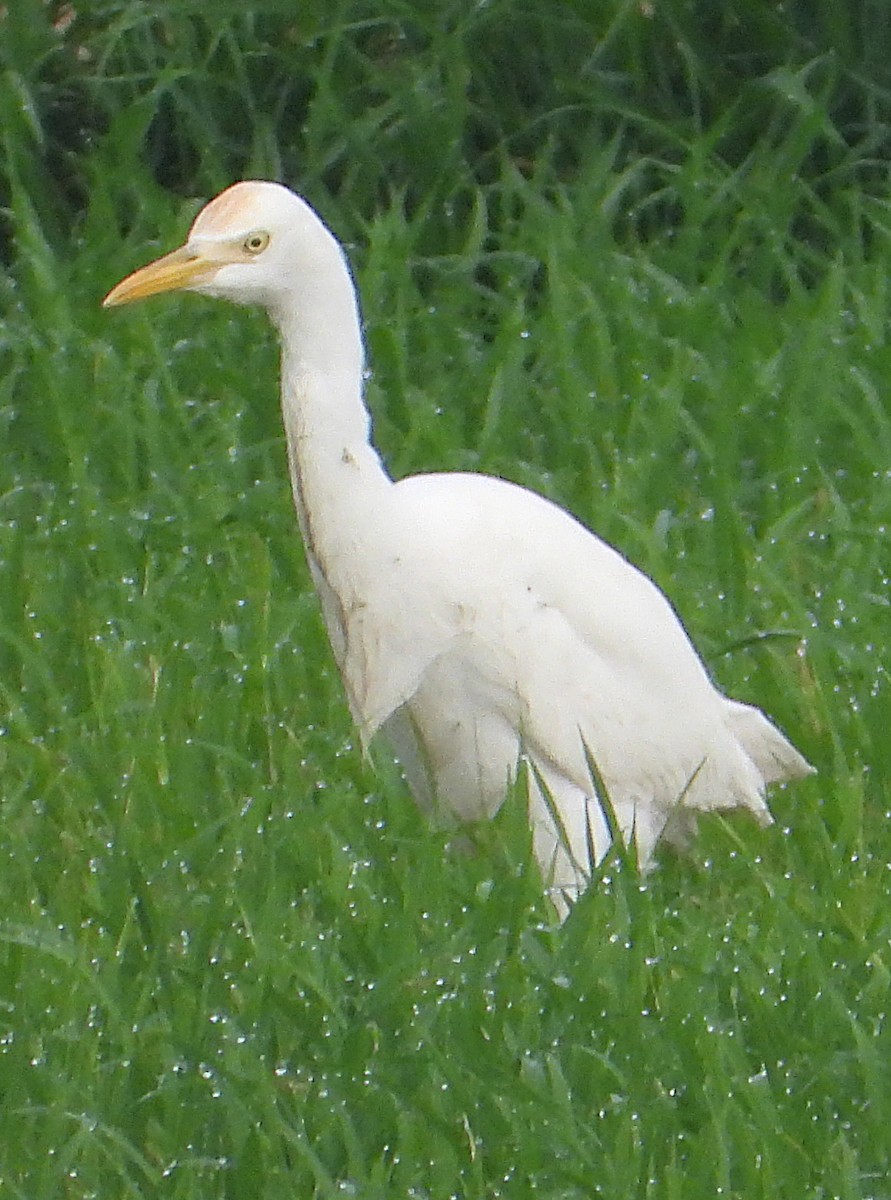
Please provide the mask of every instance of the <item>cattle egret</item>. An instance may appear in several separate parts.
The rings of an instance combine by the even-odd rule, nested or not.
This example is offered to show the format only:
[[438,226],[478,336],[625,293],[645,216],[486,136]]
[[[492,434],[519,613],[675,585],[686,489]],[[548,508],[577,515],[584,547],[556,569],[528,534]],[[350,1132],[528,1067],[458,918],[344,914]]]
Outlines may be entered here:
[[647,577],[558,506],[512,483],[478,474],[436,472],[393,481],[370,442],[370,420],[363,396],[364,346],[355,290],[341,246],[306,201],[275,182],[251,181],[233,184],[199,213],[183,246],[130,275],[109,292],[104,305],[121,305],[166,291],[184,290],[264,307],[278,330],[282,344],[281,399],[294,501],[309,563],[345,693],[364,748],[380,732],[399,756],[410,786],[422,807],[470,821],[494,815],[521,772],[525,780],[534,850],[546,888],[563,915],[611,844],[612,817],[645,866],[660,836],[679,837],[704,810],[743,808],[767,824],[766,785],[809,774],[811,766],[757,708],[733,701],[715,689],[670,602]]

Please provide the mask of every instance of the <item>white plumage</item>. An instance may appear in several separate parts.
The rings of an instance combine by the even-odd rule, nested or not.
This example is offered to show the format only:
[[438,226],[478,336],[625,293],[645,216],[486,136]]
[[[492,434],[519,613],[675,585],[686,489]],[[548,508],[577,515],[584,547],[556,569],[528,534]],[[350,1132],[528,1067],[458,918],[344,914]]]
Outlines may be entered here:
[[372,446],[363,393],[363,344],[353,285],[340,246],[310,207],[286,188],[269,182],[243,182],[230,187],[200,212],[183,247],[128,277],[107,296],[106,305],[126,303],[164,290],[185,289],[266,307],[282,340],[282,405],[295,503],[309,561],[351,711],[366,746],[380,730],[397,749],[418,802],[470,820],[497,812],[524,757],[535,851],[546,885],[562,912],[591,875],[590,842],[599,861],[609,846],[609,829],[596,794],[588,756],[594,759],[626,840],[635,837],[641,862],[649,860],[658,837],[683,831],[701,810],[745,808],[767,823],[766,784],[810,773],[806,761],[758,709],[729,700],[714,688],[673,609],[651,581],[559,507],[521,487],[480,474],[429,474],[392,482]]

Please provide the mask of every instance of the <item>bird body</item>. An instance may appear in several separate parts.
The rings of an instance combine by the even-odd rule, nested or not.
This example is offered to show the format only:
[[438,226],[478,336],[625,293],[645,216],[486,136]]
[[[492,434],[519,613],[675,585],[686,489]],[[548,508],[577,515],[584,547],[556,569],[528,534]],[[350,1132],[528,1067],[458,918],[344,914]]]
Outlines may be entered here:
[[590,764],[593,759],[625,840],[634,838],[641,861],[647,862],[660,835],[679,836],[701,810],[742,807],[767,823],[766,784],[810,773],[811,767],[759,710],[728,699],[714,687],[669,602],[649,579],[557,505],[517,485],[485,475],[438,472],[392,481],[370,442],[370,422],[363,396],[364,352],[355,291],[340,246],[306,202],[276,183],[245,182],[229,188],[199,213],[184,247],[126,278],[105,300],[114,305],[178,287],[264,306],[278,328],[282,344],[282,405],[293,494],[307,556],[351,712],[366,748],[380,731],[398,753],[419,803],[469,821],[496,813],[524,762],[534,846],[546,885],[564,912],[610,844],[610,831]]

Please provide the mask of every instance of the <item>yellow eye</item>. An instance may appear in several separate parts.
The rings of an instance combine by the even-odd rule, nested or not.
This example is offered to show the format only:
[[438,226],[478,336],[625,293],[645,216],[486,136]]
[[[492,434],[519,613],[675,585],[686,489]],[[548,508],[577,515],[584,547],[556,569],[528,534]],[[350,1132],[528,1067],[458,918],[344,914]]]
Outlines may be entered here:
[[270,238],[269,234],[264,231],[251,232],[244,240],[243,245],[244,252],[250,255],[255,256],[261,253],[268,245]]

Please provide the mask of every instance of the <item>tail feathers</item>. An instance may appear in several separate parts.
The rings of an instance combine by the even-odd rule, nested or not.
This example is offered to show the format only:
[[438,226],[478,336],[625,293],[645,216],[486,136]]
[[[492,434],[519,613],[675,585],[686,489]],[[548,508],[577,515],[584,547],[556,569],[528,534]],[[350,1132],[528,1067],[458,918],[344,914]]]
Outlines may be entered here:
[[814,773],[814,769],[807,761],[759,709],[733,700],[726,700],[726,711],[729,727],[745,752],[755,765],[766,784],[804,777]]
[[[685,850],[695,833],[698,819],[705,811],[746,809],[760,825],[769,825],[772,819],[765,795],[767,784],[809,776],[815,770],[758,708],[725,699],[726,732],[719,736],[719,751],[704,758],[677,794],[656,796],[637,787],[632,790],[608,786],[610,781],[592,778],[589,760],[587,781],[582,775],[573,779],[546,759],[534,756],[528,776],[529,801],[535,851],[545,883],[562,920],[610,846],[614,823],[626,845],[634,845],[642,871],[650,866],[659,840]],[[606,820],[601,789],[607,788],[612,820]]]

